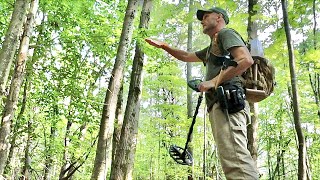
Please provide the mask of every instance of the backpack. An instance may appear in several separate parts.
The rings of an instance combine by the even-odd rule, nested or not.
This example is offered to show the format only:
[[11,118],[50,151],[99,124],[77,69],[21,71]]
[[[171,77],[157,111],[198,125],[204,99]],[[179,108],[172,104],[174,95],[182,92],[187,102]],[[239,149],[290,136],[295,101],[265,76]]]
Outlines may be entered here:
[[274,82],[275,74],[275,70],[273,66],[268,59],[258,56],[252,56],[253,60],[254,60],[254,64],[245,71],[240,77],[246,89],[246,98],[248,101],[253,103],[262,101],[266,98],[273,92],[275,83]]
[[240,34],[236,31],[231,29],[238,34],[246,45],[249,50],[254,61],[254,64],[247,69],[240,77],[241,80],[244,85],[246,97],[247,101],[252,103],[259,102],[263,100],[269,96],[273,92],[275,83],[275,71],[274,67],[268,59],[264,58],[262,46],[258,39],[254,39],[247,43],[243,40]]

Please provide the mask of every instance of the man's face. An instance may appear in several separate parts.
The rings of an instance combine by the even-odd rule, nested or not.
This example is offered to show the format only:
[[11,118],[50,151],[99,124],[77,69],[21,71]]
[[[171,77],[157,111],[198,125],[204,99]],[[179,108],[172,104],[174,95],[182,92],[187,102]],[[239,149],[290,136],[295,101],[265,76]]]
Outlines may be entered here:
[[204,34],[208,34],[216,27],[217,23],[217,19],[219,18],[219,14],[212,12],[214,13],[205,13],[201,22],[201,23],[203,27],[203,32]]

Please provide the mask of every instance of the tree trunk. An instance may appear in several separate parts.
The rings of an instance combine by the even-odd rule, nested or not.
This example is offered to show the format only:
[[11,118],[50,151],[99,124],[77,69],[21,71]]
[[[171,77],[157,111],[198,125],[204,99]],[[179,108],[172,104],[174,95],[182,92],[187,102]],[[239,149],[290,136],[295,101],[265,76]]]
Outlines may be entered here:
[[9,172],[12,167],[11,166],[11,160],[13,156],[15,146],[16,147],[17,147],[16,142],[18,136],[21,136],[21,133],[18,133],[19,128],[20,130],[21,125],[20,121],[23,117],[24,112],[26,107],[27,93],[28,86],[29,82],[26,77],[25,84],[23,94],[23,98],[21,108],[19,113],[17,117],[17,122],[14,126],[14,128],[12,134],[13,134],[11,138],[10,145],[11,145],[9,150],[9,154],[7,160],[6,166],[4,172],[4,174],[10,173]]
[[11,130],[11,126],[14,113],[17,107],[18,100],[20,89],[24,75],[28,52],[30,39],[33,29],[34,22],[35,16],[38,6],[38,0],[32,0],[31,5],[30,12],[28,15],[26,23],[24,26],[24,31],[20,45],[19,54],[17,60],[13,78],[11,83],[10,90],[8,97],[6,101],[5,108],[2,117],[2,122],[0,132],[0,174],[3,174],[4,169],[5,165],[8,155],[8,151],[10,147],[9,138]]
[[258,142],[257,136],[258,132],[258,104],[256,103],[250,103],[251,118],[251,124],[247,126],[247,135],[248,141],[247,145],[251,155],[255,163],[256,168],[257,166],[258,148]]
[[315,100],[315,102],[318,108],[317,113],[320,120],[320,74],[316,73],[314,73],[314,77],[313,78],[311,74],[309,74],[309,81],[311,85],[313,92]]
[[[187,112],[188,118],[192,118],[193,114],[192,113],[192,89],[188,87],[187,88]],[[192,22],[188,23],[188,34],[187,47],[187,51],[191,52],[192,50],[192,30],[193,32]],[[189,82],[191,80],[192,76],[192,63],[188,62],[187,65],[187,82]],[[193,4],[193,0],[190,0],[189,5],[189,13],[194,13],[192,9]]]
[[[65,135],[64,140],[64,147],[63,160],[64,164],[62,166],[60,170],[59,177],[59,179],[61,179],[65,177],[68,173],[68,170],[71,164],[70,163],[70,159],[68,150],[70,145],[70,140],[69,135],[72,124],[71,117],[68,117],[68,121],[67,123]],[[71,112],[70,113],[71,109],[69,112],[69,116]]]
[[11,67],[12,62],[18,46],[19,40],[19,36],[21,36],[22,28],[26,17],[27,9],[29,5],[30,0],[16,0],[15,3],[10,23],[9,28],[6,34],[5,39],[2,45],[2,48],[0,52],[0,99],[1,101],[3,95],[5,94],[7,81]]
[[281,0],[282,7],[283,13],[284,26],[286,34],[289,58],[290,73],[291,77],[292,95],[292,99],[293,113],[295,128],[297,134],[298,140],[298,150],[299,154],[298,165],[298,179],[301,180],[305,180],[306,178],[307,167],[306,164],[306,149],[305,140],[302,129],[301,125],[299,107],[298,94],[296,81],[295,64],[295,60],[294,56],[290,30],[288,16],[287,8],[287,4],[286,0]]
[[317,23],[316,8],[316,0],[313,0],[313,16],[314,26],[313,31],[314,41],[313,39],[314,44],[314,48],[316,51],[317,47],[317,40],[316,36],[317,28]]
[[32,119],[29,119],[28,122],[28,128],[27,133],[28,131],[27,139],[27,143],[25,148],[24,161],[24,165],[22,171],[22,177],[20,177],[20,180],[26,180],[31,179],[30,175],[31,165],[31,157],[30,155],[32,138],[33,128]]
[[116,153],[120,142],[121,132],[123,121],[123,116],[124,116],[123,112],[122,108],[123,110],[123,85],[121,85],[120,91],[118,96],[118,100],[116,112],[116,116],[115,123],[116,125],[114,129],[113,139],[112,146],[112,161],[111,170],[112,172],[112,167],[116,166],[115,165],[114,162],[115,164]]
[[[258,121],[258,104],[256,103],[250,103],[250,111],[252,112],[251,119],[251,124],[247,126],[248,149],[255,163],[255,164],[257,168],[257,160],[258,152],[257,154],[258,145],[257,141]],[[255,18],[253,18],[257,13],[256,9],[255,11],[253,6],[257,5],[257,0],[249,0],[248,7],[248,15],[249,13],[248,20],[248,24],[247,28],[248,38],[249,41],[258,38],[257,24],[253,19]]]
[[[192,118],[193,117],[192,104],[192,89],[188,87],[187,88],[187,111],[188,119]],[[192,22],[189,22],[188,25],[188,36],[187,47],[187,51],[191,52],[192,50],[192,41],[193,35],[192,37],[193,26]],[[191,80],[192,76],[191,74],[192,72],[192,63],[188,62],[187,65],[187,82]],[[188,180],[192,180],[193,178],[193,173],[192,168],[191,166],[188,170]],[[193,10],[193,0],[190,0],[189,3],[189,13],[194,13]],[[192,155],[193,155],[193,151],[192,144],[188,149],[191,154]],[[191,144],[193,137],[192,139],[192,135],[191,134],[190,143]]]
[[[309,80],[313,90],[315,98],[315,101],[317,105],[318,109],[318,116],[320,120],[320,74],[318,73],[314,73],[314,79],[312,79],[312,75],[310,73],[309,76]],[[316,8],[316,0],[313,0],[313,22],[314,20],[313,34],[314,50],[317,50],[317,40],[316,36],[317,30],[317,25]]]
[[[113,180],[131,180],[135,155],[136,146],[138,130],[138,126],[140,107],[140,101],[142,82],[142,75],[144,60],[144,54],[141,48],[140,42],[137,41],[131,76],[128,98],[125,113],[121,134],[119,145],[117,149],[115,161],[114,165],[112,168],[110,179]],[[152,4],[152,0],[144,0],[143,6],[140,19],[140,23],[139,28],[143,29],[148,27],[150,16],[150,11]]]
[[[45,157],[44,172],[43,179],[46,180],[50,180],[51,178],[51,173],[53,165],[53,157],[51,147],[53,147],[54,146],[53,141],[54,143],[54,138],[57,130],[56,128],[56,124],[53,124],[50,129],[49,143],[45,142],[45,153],[44,151]],[[46,136],[43,137],[46,139]]]
[[123,25],[120,42],[118,48],[117,55],[112,73],[110,79],[109,84],[104,103],[102,116],[100,126],[98,141],[94,166],[91,178],[93,180],[97,179],[101,180],[106,178],[106,166],[108,157],[107,157],[109,149],[111,149],[113,131],[114,129],[114,120],[117,101],[120,88],[123,77],[123,71],[125,64],[126,60],[126,56],[127,50],[131,41],[135,15],[137,10],[138,4],[138,0],[129,0],[126,10],[126,13]]

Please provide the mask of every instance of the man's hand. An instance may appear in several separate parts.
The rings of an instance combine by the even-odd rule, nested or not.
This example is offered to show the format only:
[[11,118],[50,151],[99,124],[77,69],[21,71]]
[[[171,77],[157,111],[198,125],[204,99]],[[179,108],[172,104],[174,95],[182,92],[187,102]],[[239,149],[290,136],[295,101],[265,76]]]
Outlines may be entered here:
[[168,44],[164,42],[156,40],[150,39],[151,38],[146,38],[145,41],[149,43],[151,45],[158,48],[165,48],[163,47],[168,46]]
[[215,79],[211,79],[213,80],[205,81],[201,82],[198,87],[198,89],[202,92],[207,92],[209,89],[217,87],[216,86],[216,81]]

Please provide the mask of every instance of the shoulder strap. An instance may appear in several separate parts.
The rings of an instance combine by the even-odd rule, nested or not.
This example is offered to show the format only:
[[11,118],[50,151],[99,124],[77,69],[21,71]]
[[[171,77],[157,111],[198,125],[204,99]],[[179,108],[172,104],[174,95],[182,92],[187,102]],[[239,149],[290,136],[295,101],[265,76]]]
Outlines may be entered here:
[[[236,33],[241,39],[246,46],[249,44],[242,38],[241,34],[236,31],[235,29],[231,28],[223,28],[225,29],[229,29]],[[220,42],[219,44],[221,37],[220,32],[218,32],[218,41],[219,49],[221,47]]]
[[[222,69],[224,70],[226,69],[230,66],[237,67],[238,63],[235,61],[234,60],[234,59],[231,54],[229,55],[224,56],[225,58],[225,59],[222,65]],[[220,49],[221,52],[224,52],[224,50],[221,43],[220,44],[221,40],[220,41],[221,37],[221,36],[219,32],[218,31],[217,42],[219,44],[217,44]],[[243,42],[246,44],[241,36],[238,32],[231,28],[227,28],[233,30],[236,34],[240,36]]]

